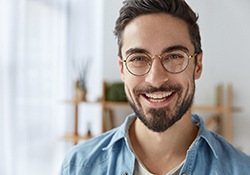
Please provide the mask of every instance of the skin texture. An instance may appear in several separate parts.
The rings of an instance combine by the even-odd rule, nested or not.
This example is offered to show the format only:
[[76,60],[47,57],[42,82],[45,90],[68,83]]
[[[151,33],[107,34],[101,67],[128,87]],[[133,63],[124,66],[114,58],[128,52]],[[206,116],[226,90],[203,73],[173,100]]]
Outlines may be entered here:
[[[191,116],[191,107],[195,90],[195,80],[201,76],[202,68],[202,53],[197,54],[197,63],[195,66],[194,58],[190,58],[188,67],[182,72],[177,74],[172,74],[166,71],[161,64],[159,58],[154,59],[151,70],[148,74],[141,76],[135,76],[130,74],[123,63],[119,61],[121,76],[125,86],[125,91],[128,99],[132,107],[135,111],[138,117],[132,125],[129,132],[131,143],[136,154],[149,171],[155,174],[165,174],[185,159],[186,152],[197,135],[197,128],[192,121]],[[124,59],[132,49],[141,49],[152,55],[160,55],[166,49],[173,47],[183,48],[188,55],[193,55],[195,51],[190,39],[186,23],[179,19],[166,14],[160,13],[140,16],[131,21],[125,28],[123,35],[122,58],[118,59]],[[154,97],[155,99],[149,98],[149,96]]]

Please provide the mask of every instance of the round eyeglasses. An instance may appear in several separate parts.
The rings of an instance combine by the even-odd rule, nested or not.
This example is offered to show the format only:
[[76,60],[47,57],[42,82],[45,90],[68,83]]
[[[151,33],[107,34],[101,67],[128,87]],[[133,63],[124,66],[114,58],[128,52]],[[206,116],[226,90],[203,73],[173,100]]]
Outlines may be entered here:
[[189,63],[189,59],[194,57],[198,54],[196,53],[193,55],[189,56],[188,54],[181,50],[175,50],[177,51],[165,52],[160,55],[156,55],[152,56],[146,53],[132,53],[127,56],[125,60],[121,60],[121,62],[124,62],[128,71],[133,75],[138,76],[142,76],[148,73],[150,70],[152,66],[153,61],[156,57],[160,58],[162,66],[164,67],[166,71],[175,74],[179,73],[185,70],[187,67]]

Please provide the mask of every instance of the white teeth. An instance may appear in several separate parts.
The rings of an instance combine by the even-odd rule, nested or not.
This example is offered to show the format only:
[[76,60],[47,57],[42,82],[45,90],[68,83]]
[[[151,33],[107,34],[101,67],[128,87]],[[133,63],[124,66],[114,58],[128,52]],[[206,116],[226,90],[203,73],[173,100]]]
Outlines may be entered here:
[[171,95],[173,92],[164,92],[162,93],[156,93],[158,94],[153,93],[145,94],[148,98],[155,99],[159,99],[157,100],[165,98]]
[[164,101],[164,99],[160,99],[156,100],[157,99],[151,99],[151,101],[156,103],[159,102],[157,103]]

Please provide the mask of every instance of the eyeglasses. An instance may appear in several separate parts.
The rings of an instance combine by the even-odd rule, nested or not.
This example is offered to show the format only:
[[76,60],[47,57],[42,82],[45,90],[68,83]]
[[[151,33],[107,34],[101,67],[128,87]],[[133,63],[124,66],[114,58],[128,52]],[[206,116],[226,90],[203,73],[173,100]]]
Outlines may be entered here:
[[175,74],[179,73],[185,70],[187,67],[189,63],[189,59],[194,57],[198,54],[196,53],[193,55],[189,56],[188,54],[181,50],[174,50],[176,51],[166,52],[162,53],[161,55],[157,55],[151,56],[149,54],[145,53],[132,53],[127,56],[125,60],[121,60],[121,62],[124,62],[128,71],[133,75],[138,76],[142,76],[148,73],[151,69],[153,61],[156,57],[160,58],[162,66],[164,67],[166,71]]

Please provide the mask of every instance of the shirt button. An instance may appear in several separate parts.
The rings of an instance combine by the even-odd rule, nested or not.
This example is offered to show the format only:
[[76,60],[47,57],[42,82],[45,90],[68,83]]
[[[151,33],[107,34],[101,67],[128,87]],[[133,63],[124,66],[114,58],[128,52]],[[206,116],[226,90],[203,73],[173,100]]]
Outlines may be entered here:
[[188,175],[186,173],[182,173],[182,175]]

